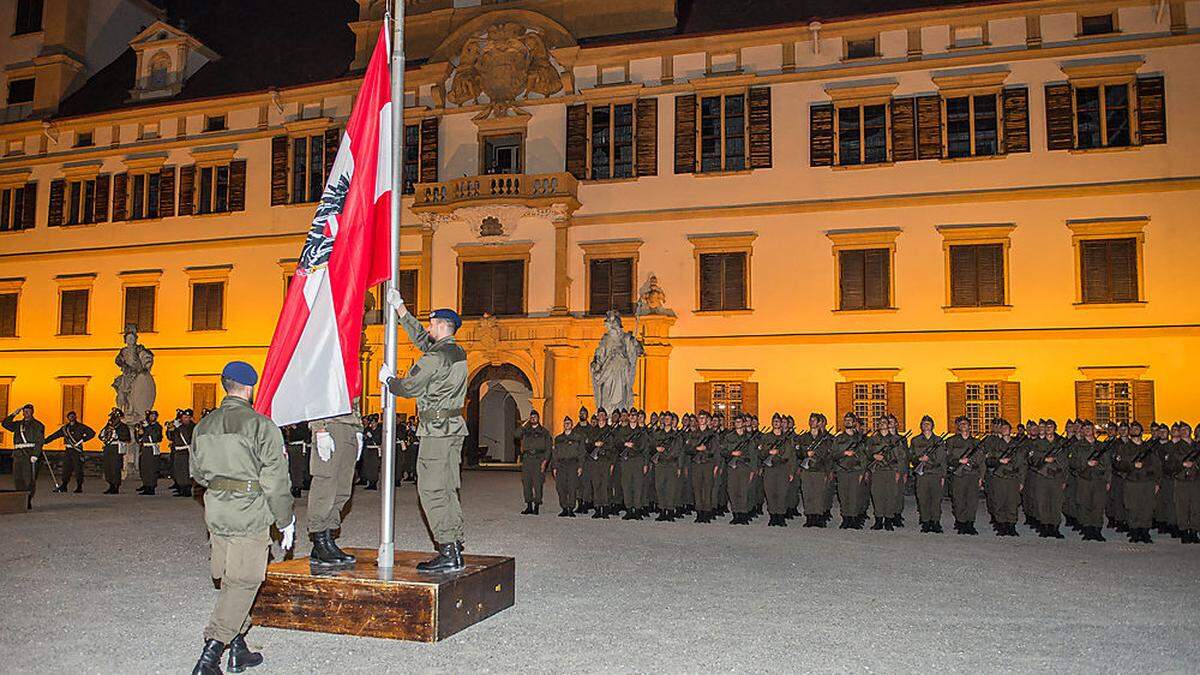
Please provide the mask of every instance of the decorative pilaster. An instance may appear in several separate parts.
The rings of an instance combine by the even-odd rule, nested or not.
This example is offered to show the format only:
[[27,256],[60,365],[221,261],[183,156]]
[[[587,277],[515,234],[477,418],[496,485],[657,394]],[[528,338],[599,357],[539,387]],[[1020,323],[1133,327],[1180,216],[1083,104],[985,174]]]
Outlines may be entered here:
[[572,218],[568,215],[554,220],[555,234],[555,275],[554,304],[551,311],[552,315],[564,316],[569,314],[569,290],[571,281],[568,275],[569,265],[569,235]]
[[431,307],[431,291],[433,271],[432,266],[433,242],[434,231],[432,227],[426,225],[421,228],[421,250],[420,271],[418,275],[418,318],[427,320]]

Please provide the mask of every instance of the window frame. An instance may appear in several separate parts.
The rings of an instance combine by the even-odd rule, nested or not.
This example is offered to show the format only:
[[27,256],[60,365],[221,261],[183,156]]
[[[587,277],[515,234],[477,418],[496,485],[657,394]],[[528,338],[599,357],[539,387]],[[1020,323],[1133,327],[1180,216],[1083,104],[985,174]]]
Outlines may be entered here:
[[[831,250],[834,259],[833,270],[834,275],[832,312],[836,314],[887,313],[898,311],[896,300],[896,266],[895,262],[896,242],[902,231],[899,227],[880,227],[878,228],[858,228],[826,231],[826,235],[833,244]],[[884,249],[888,250],[889,270],[888,306],[883,308],[841,309],[842,290],[841,285],[841,253],[845,251],[867,250]]]
[[[36,78],[31,76],[25,77],[12,77],[11,74],[7,82],[5,100],[6,106],[15,106],[32,105],[36,97]],[[13,86],[19,84],[23,85],[26,81],[30,83],[29,96],[28,100],[13,100]]]
[[[587,160],[586,169],[587,181],[595,183],[629,181],[638,179],[637,168],[637,109],[638,99],[634,97],[622,97],[587,103]],[[608,139],[608,176],[601,178],[595,177],[594,140],[594,111],[598,108],[607,108],[609,112],[609,121],[607,129]],[[616,141],[616,110],[617,106],[628,106],[630,115],[629,158],[629,174],[625,176],[615,176],[615,170],[617,165],[615,149],[618,147]]]
[[[522,263],[523,286],[522,293],[522,311],[517,314],[505,314],[506,317],[528,316],[530,312],[529,298],[530,282],[530,266],[532,242],[522,242],[492,245],[469,243],[457,244],[453,248],[456,254],[457,282],[456,299],[460,314],[465,318],[480,318],[475,315],[469,315],[464,312],[463,295],[465,278],[464,273],[464,264],[479,262],[507,262],[518,261]],[[418,293],[423,280],[419,276],[418,281]]]
[[[991,429],[991,420],[1003,417],[1004,402],[1003,393],[1004,380],[968,380],[962,382],[964,407],[963,414],[968,418],[971,428],[971,434],[977,437],[987,435]],[[995,398],[981,398],[976,401],[981,406],[977,421],[971,412],[972,400],[970,394],[972,387],[977,387],[982,395],[987,388],[995,387]],[[987,407],[994,405],[995,415],[987,416]]]
[[[160,207],[161,203],[162,176],[161,167],[155,169],[131,171],[127,173],[126,184],[126,214],[128,222],[162,219]],[[138,187],[138,182],[142,183],[140,193]]]
[[[757,232],[732,232],[730,233],[705,233],[688,235],[687,240],[693,245],[693,278],[695,287],[693,313],[704,315],[727,315],[744,314],[753,312],[753,245],[758,236]],[[745,307],[738,309],[701,309],[701,292],[702,276],[701,256],[711,254],[739,254],[745,255],[744,273]]]
[[229,130],[228,123],[228,115],[225,113],[206,115],[205,114],[201,133],[214,133]]
[[0,185],[0,233],[18,232],[33,228],[23,228],[25,192],[28,185],[27,181],[10,184]]
[[[1093,14],[1086,14],[1082,12],[1076,12],[1077,26],[1076,38],[1090,38],[1117,35],[1122,32],[1120,28],[1119,19],[1119,12],[1114,9],[1108,12],[1100,12]],[[1099,32],[1090,32],[1086,30],[1085,25],[1088,19],[1098,19],[1096,18],[1108,17],[1110,24],[1108,30]]]
[[[192,267],[184,269],[189,278],[187,317],[187,333],[207,333],[220,332],[229,330],[228,320],[229,314],[229,294],[232,265],[216,265],[212,266]],[[223,285],[221,297],[221,311],[220,324],[218,328],[196,328],[194,321],[196,285],[209,283],[219,283]]]
[[[93,287],[90,283],[86,285],[60,284],[58,291],[58,306],[55,337],[85,337],[91,335],[92,324],[90,315],[94,305],[91,301]],[[86,303],[83,313],[83,326],[81,332],[64,332],[64,299],[67,292],[85,292]]]
[[[528,161],[527,148],[528,135],[526,128],[518,129],[498,129],[479,133],[479,172],[481,176],[510,175],[524,175]],[[516,170],[512,172],[494,173],[487,171],[488,163],[489,142],[499,139],[503,139],[509,137],[517,139],[516,145],[518,154]]]
[[152,334],[158,332],[157,314],[159,303],[159,283],[155,282],[146,282],[126,281],[122,287],[122,330],[128,325],[129,295],[131,290],[151,289],[153,296],[150,309],[150,327],[146,329],[139,325],[136,330],[140,334]]
[[[310,204],[319,203],[328,177],[323,170],[329,151],[325,143],[325,133],[327,129],[313,129],[288,135],[288,205]],[[297,198],[297,142],[304,140],[304,179],[302,184],[305,194],[305,199],[301,200]],[[315,139],[319,139],[322,148],[320,165],[314,172],[312,147]],[[315,187],[315,197],[310,191]]]
[[[1145,280],[1144,244],[1145,238],[1145,228],[1150,219],[1143,217],[1135,218],[1109,218],[1074,220],[1067,221],[1067,226],[1072,233],[1075,285],[1075,295],[1074,308],[1132,307],[1148,304]],[[1130,239],[1134,239],[1136,268],[1134,276],[1137,284],[1137,299],[1133,301],[1105,302],[1085,302],[1083,295],[1083,279],[1082,242],[1113,239]]]
[[[1003,223],[1001,224],[967,224],[939,225],[936,229],[943,238],[943,253],[945,269],[945,297],[942,309],[946,312],[966,312],[1008,310],[1012,308],[1011,291],[1011,273],[1010,266],[1011,232],[1016,228],[1015,224]],[[1000,305],[953,305],[951,247],[966,245],[997,245],[1002,245],[1002,287],[1003,299]]]
[[[880,36],[877,34],[866,36],[848,36],[843,38],[842,62],[861,61],[881,58],[880,45]],[[852,55],[852,45],[861,45],[868,41],[872,42],[872,50],[870,54],[866,54]]]
[[13,334],[6,336],[0,333],[0,340],[9,339],[18,339],[21,335],[20,328],[22,297],[22,289],[24,282],[24,278],[13,278],[9,279],[0,279],[0,295],[15,295],[14,305],[13,328]]
[[[76,412],[77,420],[81,422],[85,420],[86,410],[87,387],[90,376],[69,376],[57,378],[60,388],[60,417],[62,425],[66,423],[67,412]],[[78,406],[72,407],[68,405],[67,394],[69,389],[78,389]]]
[[631,293],[630,304],[631,310],[628,315],[636,313],[639,294],[639,273],[640,249],[644,242],[640,239],[625,239],[623,240],[613,240],[580,242],[578,245],[583,252],[584,295],[582,305],[589,316],[602,316],[604,313],[596,314],[591,306],[591,293],[592,287],[591,262],[598,260],[610,260],[627,259],[631,261]]
[[[1136,420],[1135,395],[1135,379],[1124,377],[1110,377],[1098,379],[1089,380],[1092,389],[1094,417],[1097,426],[1102,426],[1111,421],[1130,423]],[[1110,397],[1103,399],[1109,406],[1110,414],[1112,406],[1123,401],[1127,402],[1128,408],[1128,418],[1123,420],[1113,420],[1111,415],[1107,418],[1101,418],[1100,411],[1101,399],[1099,392],[1101,385],[1120,385],[1121,383],[1127,388],[1128,398],[1123,400],[1115,397]]]
[[[890,401],[888,391],[888,380],[862,380],[851,382],[852,387],[851,406],[850,410],[861,420],[867,433],[874,433],[877,420],[888,414]],[[882,402],[882,415],[873,416],[863,415],[858,412],[858,405],[860,401],[866,402],[868,405],[873,402]],[[882,398],[870,396],[861,399],[858,395],[859,386],[867,388],[870,394],[877,388],[881,389],[883,394]]]
[[[24,2],[21,0],[17,0],[14,9],[14,22],[12,34],[13,37],[28,35],[44,32],[45,9],[43,0],[33,0],[30,2]],[[36,25],[32,18],[32,14],[29,7],[36,3],[37,10]],[[23,5],[26,10],[25,25],[22,25],[22,14],[21,10]]]

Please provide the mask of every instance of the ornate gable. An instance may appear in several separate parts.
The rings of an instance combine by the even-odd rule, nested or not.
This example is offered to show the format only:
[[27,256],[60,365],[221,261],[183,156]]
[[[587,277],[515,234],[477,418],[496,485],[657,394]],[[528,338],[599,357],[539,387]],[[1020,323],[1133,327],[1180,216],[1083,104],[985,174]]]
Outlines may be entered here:
[[211,61],[217,60],[219,56],[198,40],[180,28],[161,21],[157,21],[135,36],[129,43],[137,56],[135,86],[130,92],[132,101],[142,101],[170,97],[178,94],[187,78]]

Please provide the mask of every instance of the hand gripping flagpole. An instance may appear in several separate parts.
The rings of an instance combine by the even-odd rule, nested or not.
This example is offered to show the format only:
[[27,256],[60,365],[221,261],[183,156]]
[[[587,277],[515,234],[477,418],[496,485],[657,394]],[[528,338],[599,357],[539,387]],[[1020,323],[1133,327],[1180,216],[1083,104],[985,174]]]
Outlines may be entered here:
[[[405,62],[403,34],[404,18],[404,0],[393,0],[393,14],[385,17],[385,23],[390,16],[392,23],[391,58],[391,148],[390,253],[390,275],[387,285],[388,296],[398,289],[399,248],[401,212],[403,139],[404,82]],[[382,385],[383,409],[381,516],[380,542],[377,561],[378,567],[388,573],[393,568],[395,548],[394,538],[395,486],[396,398]],[[398,328],[396,311],[383,299],[382,305],[386,316],[384,358],[389,372],[396,373]]]

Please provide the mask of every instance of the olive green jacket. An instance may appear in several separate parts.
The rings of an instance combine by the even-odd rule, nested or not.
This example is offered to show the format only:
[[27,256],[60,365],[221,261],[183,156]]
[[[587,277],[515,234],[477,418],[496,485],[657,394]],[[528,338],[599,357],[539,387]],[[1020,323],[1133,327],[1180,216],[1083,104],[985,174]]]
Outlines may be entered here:
[[190,461],[190,474],[197,484],[207,487],[217,478],[256,482],[262,489],[247,491],[206,490],[204,497],[206,523],[211,533],[223,536],[261,535],[273,524],[280,528],[286,527],[293,519],[293,502],[288,466],[280,430],[270,419],[256,412],[246,400],[227,396],[217,409],[205,416],[196,426]]
[[388,384],[390,392],[397,396],[416,399],[419,422],[417,436],[429,437],[468,436],[467,427],[461,413],[467,393],[467,361],[465,352],[452,335],[435,342],[418,320],[410,313],[406,313],[399,322],[414,345],[423,352],[423,356],[412,365],[405,377],[391,379]]
[[564,432],[555,437],[552,454],[554,466],[559,468],[565,463],[577,463],[581,461],[585,453],[586,436],[576,427],[569,433]]
[[546,427],[540,425],[536,427],[526,424],[518,428],[515,434],[515,439],[520,445],[522,463],[540,463],[549,459],[553,440],[552,436]]

